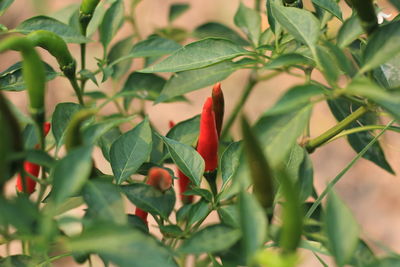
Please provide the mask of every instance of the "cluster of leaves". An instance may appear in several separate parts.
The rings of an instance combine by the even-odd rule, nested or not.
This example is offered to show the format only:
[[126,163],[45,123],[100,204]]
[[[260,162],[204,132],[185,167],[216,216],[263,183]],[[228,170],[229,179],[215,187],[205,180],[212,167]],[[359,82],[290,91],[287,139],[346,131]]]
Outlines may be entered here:
[[[323,266],[328,266],[320,255],[331,255],[338,266],[395,266],[400,264],[400,254],[378,259],[359,235],[359,227],[350,211],[332,190],[333,186],[359,158],[364,157],[390,173],[394,173],[386,158],[377,138],[387,130],[400,131],[393,123],[400,118],[400,44],[400,17],[386,21],[367,36],[356,12],[344,19],[337,0],[314,0],[303,7],[302,1],[269,0],[265,3],[256,0],[254,10],[240,3],[233,20],[242,33],[218,22],[208,22],[191,31],[174,26],[174,20],[189,9],[188,4],[175,4],[170,7],[169,24],[143,40],[138,30],[135,9],[141,0],[132,0],[127,12],[122,0],[99,1],[85,32],[81,32],[79,5],[72,5],[50,16],[36,16],[23,21],[14,30],[2,25],[3,33],[28,34],[37,30],[45,30],[55,33],[67,43],[80,44],[82,55],[81,70],[76,74],[85,102],[81,104],[69,102],[58,103],[53,113],[47,115],[53,127],[43,150],[34,149],[41,140],[35,120],[19,111],[11,102],[1,103],[0,128],[3,140],[0,144],[0,181],[9,183],[18,168],[8,168],[13,164],[21,165],[21,159],[41,165],[43,170],[41,179],[34,177],[40,184],[38,192],[29,197],[24,192],[11,197],[0,196],[0,244],[8,247],[10,242],[21,241],[24,253],[0,258],[1,266],[47,266],[57,259],[70,256],[80,264],[97,254],[106,265],[111,263],[121,266],[184,266],[188,255],[193,255],[197,266],[296,266],[300,261],[296,251],[300,248],[312,251]],[[204,161],[194,148],[199,134],[199,115],[179,123],[163,136],[147,118],[144,106],[131,103],[187,101],[183,94],[212,85],[243,69],[251,71],[241,99],[225,123],[220,140],[220,162],[218,170],[218,192],[214,195],[203,183]],[[242,120],[243,142],[230,137],[230,129],[255,84],[281,74],[304,77],[304,83],[288,89],[276,104],[261,115],[252,127]],[[358,154],[343,171],[339,173],[319,196],[313,186],[313,167],[309,156],[316,148],[342,136],[347,137],[349,144]],[[149,169],[154,166],[164,167],[173,173],[172,162],[192,181],[192,189],[184,194],[197,195],[195,203],[178,206],[174,187],[163,193],[143,183]],[[308,136],[312,109],[315,104],[323,101],[327,102],[338,124],[313,140]],[[18,62],[0,73],[0,91],[24,91],[26,86],[23,74],[23,63]],[[162,239],[135,215],[126,213],[124,198],[154,217]],[[97,60],[97,70],[85,69],[85,47],[89,41],[97,41],[103,48],[104,54]],[[99,147],[112,169],[112,174],[103,174],[91,157],[95,147]],[[123,83],[121,89],[111,96],[104,93],[104,82],[109,80]],[[124,23],[132,24],[133,34],[115,42],[113,38]],[[17,153],[6,143],[18,134],[22,136],[23,149]],[[15,117],[23,130],[10,136],[4,127]],[[64,76],[45,62],[45,77],[47,81]],[[129,73],[133,58],[144,58],[144,67]],[[84,217],[69,216],[67,212],[78,207],[86,207]],[[119,113],[102,114],[102,107],[114,103]],[[215,210],[220,221],[210,225],[202,224]],[[331,34],[328,22],[333,20],[341,25],[338,32]],[[386,125],[376,124],[383,114],[395,119]],[[13,0],[0,1],[0,15],[14,2]],[[264,8],[270,27],[264,30],[261,26],[261,18]],[[94,91],[83,91],[88,80],[100,88]],[[312,73],[319,71],[324,76],[323,82],[312,79]],[[127,123],[134,125],[131,130],[122,133],[120,126]],[[168,79],[156,74],[162,72],[173,73]],[[5,106],[11,106],[12,114],[5,115]],[[194,42],[182,46],[188,38],[197,38]],[[58,151],[65,146],[68,151],[64,156]],[[320,204],[327,195],[328,199],[325,207]],[[394,6],[398,8],[400,2],[393,0]],[[98,40],[92,36],[98,31]],[[378,135],[373,131],[382,129]]]

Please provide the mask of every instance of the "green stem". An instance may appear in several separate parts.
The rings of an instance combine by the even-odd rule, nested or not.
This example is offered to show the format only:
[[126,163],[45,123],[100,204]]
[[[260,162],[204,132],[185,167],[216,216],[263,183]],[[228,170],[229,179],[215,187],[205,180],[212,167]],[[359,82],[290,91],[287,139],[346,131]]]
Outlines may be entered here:
[[[365,125],[367,126],[358,127],[347,130],[345,130],[339,134],[329,140],[328,142],[331,142],[345,136],[360,132],[375,130],[384,129],[387,127],[384,125]],[[400,133],[400,127],[391,126],[393,127],[388,127],[387,130],[388,130]]]
[[222,140],[226,137],[230,130],[240,111],[244,105],[248,98],[252,90],[257,83],[259,81],[254,77],[254,73],[251,73],[249,77],[248,81],[241,97],[234,108],[223,129],[221,135],[220,139]]
[[331,190],[334,186],[359,159],[377,142],[380,136],[382,136],[385,131],[393,124],[395,120],[391,120],[386,126],[378,135],[374,137],[374,139],[369,142],[352,160],[331,182],[329,182],[327,186],[310,208],[307,213],[306,212],[305,219],[310,218],[313,213],[320,204],[324,198]]
[[305,146],[308,152],[311,153],[318,147],[322,145],[341,132],[353,122],[365,114],[368,110],[366,107],[362,106],[361,107],[357,109],[357,110],[341,121],[336,125],[325,132],[319,136],[315,138],[310,140]]
[[[80,45],[81,55],[81,70],[84,70],[86,67],[86,44],[84,43]],[[85,86],[87,79],[83,78],[80,82],[81,83],[81,87],[80,87],[83,94]],[[85,35],[86,37],[86,32]]]
[[54,256],[50,258],[49,258],[42,262],[37,265],[37,267],[47,266],[50,263],[59,259],[70,256],[73,254],[69,252],[70,253],[66,253]]
[[84,100],[83,102],[82,92],[77,82],[77,81],[76,77],[71,77],[73,78],[69,78],[69,80],[73,88],[78,99],[80,105],[84,106]]

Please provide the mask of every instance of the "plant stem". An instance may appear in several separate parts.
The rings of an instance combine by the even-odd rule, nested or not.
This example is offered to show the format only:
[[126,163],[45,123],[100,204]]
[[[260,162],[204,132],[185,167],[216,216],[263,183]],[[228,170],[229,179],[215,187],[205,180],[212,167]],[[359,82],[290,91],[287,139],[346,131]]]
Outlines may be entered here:
[[83,102],[82,92],[77,82],[77,81],[76,77],[74,77],[69,79],[72,86],[75,92],[78,99],[80,105],[84,106],[84,100]]
[[313,204],[308,211],[305,216],[306,219],[310,217],[318,206],[322,201],[325,196],[329,193],[334,186],[344,175],[373,145],[377,142],[380,136],[382,136],[385,131],[393,124],[395,120],[391,120],[386,126],[378,135],[374,137],[374,139],[369,142],[352,160],[332,181],[328,183],[327,187],[325,189],[319,196]]
[[334,126],[319,136],[315,138],[310,140],[306,145],[305,147],[309,153],[311,153],[318,147],[322,145],[328,141],[342,131],[353,122],[365,114],[368,110],[366,107],[362,106],[359,108],[354,112]]
[[257,83],[259,81],[254,77],[254,73],[251,73],[249,77],[248,81],[241,97],[239,101],[238,101],[226,123],[225,126],[222,131],[220,139],[223,140],[229,132],[229,131],[237,117],[240,111],[247,100],[252,90]]
[[[345,130],[339,134],[329,140],[328,142],[331,142],[345,136],[360,132],[368,131],[373,130],[384,129],[387,127],[384,125],[365,125],[367,126],[358,127],[347,130]],[[388,130],[400,133],[400,127],[391,126],[393,127],[388,127],[387,130]]]
[[37,267],[40,267],[45,266],[52,262],[62,258],[67,257],[72,255],[72,253],[68,252],[70,253],[66,253],[54,256],[50,258],[49,258],[42,262],[37,265]]
[[[84,43],[80,45],[81,59],[81,70],[84,70],[86,67],[86,43]],[[80,81],[81,85],[81,91],[84,92],[84,90],[87,79],[84,78]],[[85,30],[85,35],[83,36],[86,36],[86,32]]]

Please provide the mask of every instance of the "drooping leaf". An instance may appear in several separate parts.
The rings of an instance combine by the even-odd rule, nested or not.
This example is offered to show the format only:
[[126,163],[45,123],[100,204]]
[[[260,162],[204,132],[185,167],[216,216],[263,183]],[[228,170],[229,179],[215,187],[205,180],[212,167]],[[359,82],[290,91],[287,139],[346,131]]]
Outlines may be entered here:
[[116,33],[121,26],[123,22],[124,16],[124,5],[123,1],[115,1],[106,12],[105,14],[102,22],[99,29],[100,35],[100,41],[102,44],[105,50],[106,50],[109,44]]
[[138,170],[141,165],[149,158],[151,151],[152,145],[151,130],[148,119],[145,119],[133,129],[120,136],[112,145],[110,151],[110,163],[117,183],[120,184],[125,181]]
[[45,16],[37,16],[28,19],[24,21],[16,27],[14,31],[19,32],[24,34],[28,34],[31,32],[38,30],[47,30],[52,32],[58,35],[63,38],[65,42],[70,43],[86,43],[90,41],[80,33],[73,28],[53,18]]

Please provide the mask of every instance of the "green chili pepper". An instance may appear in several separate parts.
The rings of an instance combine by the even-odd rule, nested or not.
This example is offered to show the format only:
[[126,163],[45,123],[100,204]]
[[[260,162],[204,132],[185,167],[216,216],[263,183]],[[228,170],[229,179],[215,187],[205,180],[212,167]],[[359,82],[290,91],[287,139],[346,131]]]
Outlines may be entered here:
[[86,36],[86,33],[87,27],[91,19],[96,8],[100,1],[101,0],[83,0],[80,7],[80,11],[79,18],[81,29],[82,34]]
[[29,109],[31,114],[36,121],[38,125],[43,125],[44,121],[44,107],[45,85],[45,72],[44,65],[40,58],[38,54],[35,50],[31,42],[23,37],[11,37],[0,43],[0,53],[9,50],[13,50],[20,51],[22,55],[23,59],[22,69],[23,75],[24,80],[26,85],[29,97],[30,103]]
[[243,116],[242,121],[242,130],[244,146],[244,149],[250,170],[253,184],[253,193],[265,211],[270,221],[272,219],[273,209],[273,205],[275,193],[272,172],[266,159],[261,148],[260,144],[250,127],[247,120]]
[[81,137],[81,132],[80,132],[82,124],[89,118],[96,114],[97,110],[93,109],[83,109],[85,110],[81,110],[74,115],[69,124],[67,128],[66,133],[65,143],[67,151],[71,150],[72,148],[77,147],[83,144],[83,141]]
[[66,77],[69,78],[75,76],[76,66],[76,62],[70,53],[66,44],[64,40],[56,34],[52,32],[44,30],[37,30],[27,35],[26,38],[31,41],[34,46],[38,46],[43,48],[47,50],[52,56],[54,56],[59,64],[60,68]]
[[370,35],[373,31],[377,29],[379,25],[378,24],[377,17],[375,12],[375,8],[373,2],[373,0],[348,0],[347,3],[356,11],[359,18],[361,22],[361,25],[367,34]]

